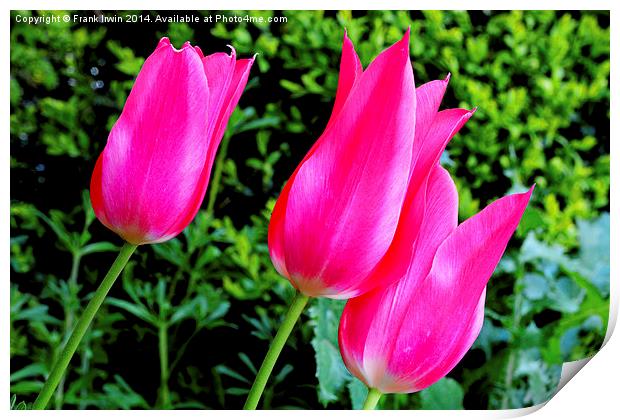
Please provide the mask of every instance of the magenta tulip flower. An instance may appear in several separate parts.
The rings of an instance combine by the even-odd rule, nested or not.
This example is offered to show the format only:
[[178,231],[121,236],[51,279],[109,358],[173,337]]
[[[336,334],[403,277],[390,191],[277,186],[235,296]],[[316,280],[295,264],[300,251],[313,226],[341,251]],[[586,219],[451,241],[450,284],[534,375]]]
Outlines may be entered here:
[[342,53],[339,82],[333,112],[325,130],[288,180],[274,208],[269,228],[269,247],[271,258],[278,272],[285,277],[303,294],[343,299],[354,297],[397,280],[397,267],[403,272],[412,252],[409,237],[415,234],[420,223],[419,209],[413,207],[413,198],[425,183],[430,171],[448,142],[471,115],[473,111],[454,109],[437,112],[448,80],[434,81],[416,89],[409,54],[409,30],[402,39],[383,52],[364,70],[351,42],[345,34]]
[[472,345],[482,328],[486,286],[522,216],[531,196],[533,187],[526,193],[510,195],[493,202],[479,213],[457,226],[458,199],[455,185],[445,169],[435,164],[425,188],[426,193],[417,200],[423,202],[423,221],[414,240],[414,251],[407,265],[407,271],[397,282],[348,301],[341,318],[339,330],[340,351],[348,369],[375,393],[410,393],[426,388],[445,376],[461,359]]
[[228,121],[246,85],[253,59],[237,60],[234,49],[228,54],[220,53],[204,56],[199,48],[185,43],[181,50],[176,50],[167,38],[163,38],[155,50],[145,61],[118,120],[110,132],[107,143],[96,164],[91,181],[91,200],[96,215],[101,222],[128,242],[135,245],[165,241],[180,233],[196,215],[205,194],[213,162]]

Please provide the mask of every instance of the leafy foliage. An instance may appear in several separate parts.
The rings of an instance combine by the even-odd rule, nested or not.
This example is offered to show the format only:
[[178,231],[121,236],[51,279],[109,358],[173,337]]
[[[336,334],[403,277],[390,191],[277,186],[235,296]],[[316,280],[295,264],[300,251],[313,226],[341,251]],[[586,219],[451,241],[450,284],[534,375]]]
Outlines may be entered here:
[[[600,346],[606,330],[609,300],[609,13],[534,11],[493,12],[323,11],[227,11],[220,14],[266,18],[213,25],[177,23],[111,25],[68,23],[32,26],[15,22],[15,15],[64,15],[63,11],[11,11],[11,280],[10,299],[11,409],[27,409],[39,391],[61,345],[117,251],[120,241],[94,219],[86,190],[93,165],[145,59],[160,36],[169,36],[177,47],[187,38],[213,52],[234,45],[240,57],[259,52],[248,86],[222,140],[203,209],[182,235],[166,243],[139,249],[88,332],[50,406],[57,408],[143,409],[150,408],[241,408],[257,369],[292,296],[292,287],[274,271],[266,246],[268,219],[282,186],[326,124],[337,86],[340,49],[345,26],[365,65],[411,26],[413,63],[417,85],[452,73],[444,107],[478,107],[476,114],[443,154],[442,161],[458,183],[461,219],[471,216],[494,198],[537,184],[534,199],[489,286],[484,327],[472,350],[447,378],[414,395],[386,395],[379,404],[384,409],[520,408],[547,400],[557,385],[562,362],[592,355]],[[337,348],[337,325],[343,302],[315,299],[288,342],[261,402],[263,408],[361,408],[368,390],[345,370]],[[156,12],[122,12],[153,17]],[[286,18],[286,22],[268,22],[268,17]]]

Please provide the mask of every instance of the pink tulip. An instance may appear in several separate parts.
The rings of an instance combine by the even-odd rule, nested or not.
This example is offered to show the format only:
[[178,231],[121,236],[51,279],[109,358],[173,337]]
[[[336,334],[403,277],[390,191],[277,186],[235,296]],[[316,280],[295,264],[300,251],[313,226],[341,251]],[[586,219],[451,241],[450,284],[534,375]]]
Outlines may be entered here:
[[91,181],[91,200],[95,213],[102,223],[132,244],[163,242],[179,234],[194,218],[203,200],[216,152],[228,121],[246,84],[253,59],[237,60],[234,48],[230,54],[216,53],[205,57],[199,48],[185,43],[181,50],[176,50],[167,38],[163,38],[153,53],[148,57],[139,73],[121,114],[110,132],[107,143],[96,164]]
[[486,285],[518,224],[532,194],[533,187],[526,193],[510,195],[493,202],[479,213],[457,226],[458,197],[453,181],[444,169],[435,164],[425,189],[423,219],[405,275],[397,282],[348,301],[341,318],[339,332],[340,350],[348,370],[369,387],[384,393],[410,393],[426,388],[445,376],[462,358],[479,334],[483,322]]
[[296,169],[285,186],[274,208],[269,228],[269,247],[271,258],[277,270],[305,295],[345,299],[357,296],[370,290],[398,280],[397,272],[406,270],[403,261],[409,261],[412,250],[408,238],[416,232],[421,219],[413,199],[425,183],[429,173],[449,141],[468,119],[473,111],[454,109],[437,112],[449,79],[427,83],[416,90],[409,56],[409,30],[402,39],[383,52],[364,71],[350,39],[344,35],[339,81],[334,108],[326,129]]

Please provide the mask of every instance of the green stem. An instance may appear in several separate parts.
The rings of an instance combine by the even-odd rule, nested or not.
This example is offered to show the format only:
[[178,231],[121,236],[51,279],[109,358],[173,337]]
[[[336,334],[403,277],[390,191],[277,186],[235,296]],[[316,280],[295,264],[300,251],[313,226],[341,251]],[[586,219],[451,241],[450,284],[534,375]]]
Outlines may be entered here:
[[383,395],[381,392],[374,388],[369,388],[369,391],[363,406],[363,410],[374,410],[382,395]]
[[244,408],[246,410],[254,410],[257,406],[273,368],[296,322],[300,316],[309,299],[306,295],[297,292],[282,323],[279,328],[277,334],[272,342],[248,395]]
[[200,327],[197,327],[187,340],[186,340],[176,353],[176,357],[175,358],[170,366],[169,372],[173,372],[184,354],[188,346],[201,329]]
[[162,408],[167,410],[170,406],[170,397],[168,383],[169,376],[168,343],[168,327],[166,323],[162,322],[159,327],[159,334],[158,332],[159,342],[160,368],[160,392]]
[[[519,279],[516,280],[514,288],[516,298],[515,299],[513,310],[513,317],[511,329],[516,332],[519,327],[521,315],[522,293],[520,293],[521,287]],[[504,389],[508,390],[512,388],[513,377],[518,349],[508,348],[510,349],[510,353],[506,367],[506,370],[504,382]],[[502,399],[501,408],[504,409],[509,409],[510,407],[509,395],[506,391]]]
[[229,142],[231,136],[229,134],[225,134],[223,139],[220,145],[215,164],[214,169],[213,176],[209,184],[210,189],[209,192],[209,198],[206,210],[207,217],[212,217],[216,197],[218,193],[223,169],[223,163],[226,156]]
[[80,401],[78,407],[81,411],[87,407],[87,397],[89,390],[89,383],[87,375],[90,367],[90,358],[88,349],[89,343],[91,336],[86,336],[84,340],[84,345],[80,355],[81,356],[80,371],[82,376],[81,381],[82,382],[80,392]]
[[[77,279],[81,258],[80,252],[72,252],[72,264],[70,274],[68,280],[68,289],[70,294],[65,315],[65,327],[63,343],[67,341],[73,328],[75,315],[75,310],[79,305],[78,288]],[[54,400],[54,406],[56,410],[61,410],[64,398],[64,390],[65,376],[63,375],[56,389]]]
[[81,340],[113,284],[127,263],[129,259],[137,247],[136,245],[125,243],[121,249],[119,254],[78,321],[72,333],[60,354],[40,393],[34,403],[32,409],[45,409],[48,403],[65,372],[67,367]]

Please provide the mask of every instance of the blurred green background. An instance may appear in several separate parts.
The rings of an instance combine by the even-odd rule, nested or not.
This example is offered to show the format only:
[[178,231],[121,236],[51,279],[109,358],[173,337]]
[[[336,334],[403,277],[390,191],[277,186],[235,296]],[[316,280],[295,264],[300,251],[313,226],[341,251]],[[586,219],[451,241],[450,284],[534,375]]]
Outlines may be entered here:
[[[286,179],[325,127],[335,95],[343,30],[346,26],[364,65],[412,26],[411,56],[417,85],[453,74],[442,107],[479,107],[475,115],[449,145],[441,160],[458,184],[461,219],[469,217],[497,197],[537,184],[532,203],[489,285],[484,327],[473,348],[447,378],[418,394],[385,397],[382,408],[518,408],[546,401],[557,386],[562,362],[593,355],[601,345],[607,326],[609,298],[609,12],[584,12],[290,11],[282,12],[116,12],[120,15],[142,16],[137,23],[28,25],[16,22],[16,16],[62,15],[66,12],[11,11],[11,349],[11,408],[24,408],[34,400],[64,339],[113,259],[121,241],[94,219],[87,193],[91,171],[142,64],[163,35],[179,46],[188,39],[208,53],[225,50],[232,43],[242,58],[259,53],[246,90],[230,122],[215,164],[207,197],[197,218],[178,238],[161,245],[141,247],[113,289],[82,344],[52,402],[51,408],[240,408],[292,294],[292,287],[274,271],[267,252],[266,235],[271,209]],[[344,368],[337,347],[337,322],[344,302],[315,299],[284,350],[261,403],[263,408],[359,408],[366,391]],[[265,22],[215,23],[154,23],[156,15],[265,17]],[[70,12],[84,17],[103,12]]]

